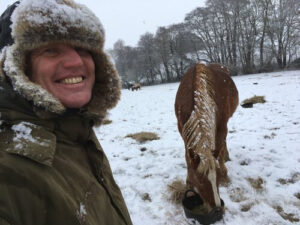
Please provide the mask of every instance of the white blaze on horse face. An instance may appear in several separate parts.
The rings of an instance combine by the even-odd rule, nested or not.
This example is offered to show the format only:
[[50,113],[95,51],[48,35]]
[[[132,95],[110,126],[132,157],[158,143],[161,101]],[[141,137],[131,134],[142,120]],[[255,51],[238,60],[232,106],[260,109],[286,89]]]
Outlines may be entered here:
[[216,178],[216,170],[210,169],[208,175],[208,179],[210,182],[213,190],[215,203],[217,207],[221,207],[221,202],[218,192]]

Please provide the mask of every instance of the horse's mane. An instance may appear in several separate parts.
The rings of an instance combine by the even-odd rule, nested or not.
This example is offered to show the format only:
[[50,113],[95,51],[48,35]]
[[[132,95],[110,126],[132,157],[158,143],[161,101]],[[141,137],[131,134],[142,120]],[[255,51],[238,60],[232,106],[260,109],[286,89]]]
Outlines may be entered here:
[[193,75],[194,83],[193,89],[194,95],[194,109],[191,114],[188,120],[184,125],[182,131],[183,136],[187,150],[199,155],[200,159],[200,164],[198,168],[199,173],[203,174],[207,174],[209,169],[215,169],[215,161],[213,158],[213,154],[215,150],[216,146],[215,140],[216,130],[216,112],[217,108],[216,104],[214,100],[214,91],[212,78],[207,70],[204,65],[198,64],[196,66],[196,70]]

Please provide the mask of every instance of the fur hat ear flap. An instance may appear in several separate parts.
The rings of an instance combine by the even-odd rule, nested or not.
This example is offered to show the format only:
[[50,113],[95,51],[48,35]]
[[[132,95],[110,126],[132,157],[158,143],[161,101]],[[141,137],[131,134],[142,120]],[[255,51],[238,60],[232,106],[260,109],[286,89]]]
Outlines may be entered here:
[[12,22],[11,21],[11,16],[15,9],[19,4],[21,2],[17,1],[12,5],[7,8],[3,13],[0,18],[0,50],[4,47],[13,44],[13,39],[11,33],[12,32],[11,27]]
[[4,64],[6,57],[6,48],[7,47],[3,48],[0,54],[0,82],[1,82],[5,80],[5,74],[3,68],[4,68]]

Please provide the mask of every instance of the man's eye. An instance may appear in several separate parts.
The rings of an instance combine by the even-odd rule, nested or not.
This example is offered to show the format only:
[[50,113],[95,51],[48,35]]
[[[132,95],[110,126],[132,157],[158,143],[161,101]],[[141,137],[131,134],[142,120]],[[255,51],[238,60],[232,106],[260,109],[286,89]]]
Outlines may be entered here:
[[59,50],[55,48],[47,48],[43,50],[42,53],[48,55],[55,55],[59,53]]
[[76,48],[76,52],[81,56],[91,56],[91,54],[88,50],[81,48]]

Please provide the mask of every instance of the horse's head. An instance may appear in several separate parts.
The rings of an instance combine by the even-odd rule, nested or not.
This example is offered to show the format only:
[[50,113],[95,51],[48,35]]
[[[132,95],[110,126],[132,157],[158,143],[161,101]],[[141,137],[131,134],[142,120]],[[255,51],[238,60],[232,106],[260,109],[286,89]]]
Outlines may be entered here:
[[206,151],[196,152],[192,149],[186,150],[186,158],[188,171],[187,180],[187,184],[188,188],[194,190],[201,198],[203,202],[203,213],[207,214],[213,212],[220,214],[224,212],[224,204],[221,199],[219,194],[218,185],[219,185],[220,169],[218,163],[208,150]]

